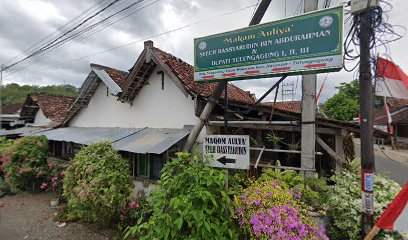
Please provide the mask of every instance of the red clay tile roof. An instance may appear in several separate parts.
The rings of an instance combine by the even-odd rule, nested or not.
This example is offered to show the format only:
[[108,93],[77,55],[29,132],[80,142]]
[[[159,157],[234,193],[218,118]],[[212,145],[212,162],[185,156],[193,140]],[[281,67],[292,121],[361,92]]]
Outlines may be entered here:
[[33,93],[28,96],[40,107],[46,117],[51,119],[54,123],[61,123],[65,118],[71,105],[75,98],[52,95],[40,93]]
[[20,110],[22,109],[23,103],[12,103],[12,104],[5,106],[2,107],[2,114],[12,114],[16,113]]
[[[408,123],[408,108],[404,109],[402,109],[391,115],[392,121],[394,123]],[[374,124],[381,125],[386,125],[388,122],[388,118],[384,110],[382,113],[382,115],[380,111],[378,111],[374,117]]]
[[[392,121],[396,123],[397,122],[408,122],[408,100],[406,99],[396,99],[389,98],[387,101],[389,108],[390,113],[391,111],[392,117]],[[374,124],[383,125],[387,124],[388,122],[388,118],[384,108],[380,109],[375,109],[373,114],[374,116]],[[406,109],[402,108],[406,107]]]
[[[216,87],[217,83],[198,83],[194,82],[194,67],[178,58],[157,48],[153,47],[154,53],[164,62],[169,66],[172,71],[179,79],[186,89],[196,94],[200,95],[204,97],[209,97],[213,92]],[[251,95],[251,94],[231,84],[230,84],[228,88],[228,96],[229,100],[249,104],[255,103],[255,99]],[[220,97],[223,98],[223,95]]]
[[[276,102],[274,106],[277,109],[292,112],[297,113],[301,113],[301,102],[299,101],[285,101],[283,102]],[[261,105],[273,107],[273,102],[266,102],[264,103]]]
[[97,64],[93,64],[92,62],[91,66],[93,66],[101,68],[114,80],[117,85],[122,88],[122,85],[125,81],[128,75],[128,72],[120,70],[119,70],[109,67]]

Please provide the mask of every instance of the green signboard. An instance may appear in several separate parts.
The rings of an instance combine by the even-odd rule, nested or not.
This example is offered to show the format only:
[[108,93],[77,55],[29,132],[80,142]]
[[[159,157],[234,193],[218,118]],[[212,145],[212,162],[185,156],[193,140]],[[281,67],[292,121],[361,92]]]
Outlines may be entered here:
[[194,45],[195,51],[194,55],[195,69],[194,77],[196,82],[203,82],[223,80],[236,80],[267,77],[275,76],[304,74],[322,72],[339,71],[343,66],[343,6],[309,13],[273,22],[253,26],[229,32],[194,39]]

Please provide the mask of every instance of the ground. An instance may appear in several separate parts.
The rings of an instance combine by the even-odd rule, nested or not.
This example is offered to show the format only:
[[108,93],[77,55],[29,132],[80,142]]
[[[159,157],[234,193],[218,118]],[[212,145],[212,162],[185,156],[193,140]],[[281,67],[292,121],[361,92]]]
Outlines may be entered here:
[[56,209],[50,208],[50,200],[54,195],[42,193],[40,194],[20,193],[13,196],[6,196],[0,200],[6,204],[5,208],[0,208],[0,240],[30,239],[59,240],[80,240],[84,239],[101,240],[113,239],[114,235],[114,230],[97,230],[96,228],[87,226],[77,223],[68,223],[63,227],[58,227],[58,223],[55,219]]

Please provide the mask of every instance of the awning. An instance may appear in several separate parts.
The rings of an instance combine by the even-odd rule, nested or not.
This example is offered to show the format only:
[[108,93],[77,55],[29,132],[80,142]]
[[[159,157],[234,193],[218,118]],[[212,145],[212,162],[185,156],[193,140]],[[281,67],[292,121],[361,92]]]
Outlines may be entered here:
[[172,146],[177,143],[189,134],[191,130],[191,126],[180,129],[156,128],[95,128],[73,127],[61,128],[35,133],[29,133],[25,135],[38,136],[43,135],[47,137],[49,140],[71,142],[87,145],[105,140],[109,140],[113,143],[113,147],[117,150],[138,153],[148,153],[161,154]]
[[120,140],[114,143],[114,148],[118,150],[131,152],[136,153],[149,153],[160,154],[162,153],[181,140],[189,134],[191,130],[186,128],[182,129],[162,129],[146,128],[130,136]]
[[[1,129],[0,132],[0,136],[13,136],[26,135],[30,133],[35,133],[49,130],[51,128],[37,127],[20,127],[22,128],[18,128],[9,130]],[[40,133],[39,135],[41,135]]]
[[49,140],[71,142],[87,145],[105,140],[108,140],[114,142],[142,130],[137,128],[93,128],[71,127],[65,128],[60,128],[38,133],[30,134],[26,135],[31,135],[38,136],[42,135],[46,136]]

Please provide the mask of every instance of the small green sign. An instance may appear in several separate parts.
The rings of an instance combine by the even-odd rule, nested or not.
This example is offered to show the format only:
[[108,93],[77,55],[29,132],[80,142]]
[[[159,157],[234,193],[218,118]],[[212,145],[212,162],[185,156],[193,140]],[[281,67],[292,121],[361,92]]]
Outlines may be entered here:
[[339,71],[343,66],[343,6],[317,11],[277,21],[253,26],[229,32],[194,39],[194,66],[195,71],[194,76],[195,81],[202,82],[225,80],[238,80],[276,76],[305,74],[321,72]]

